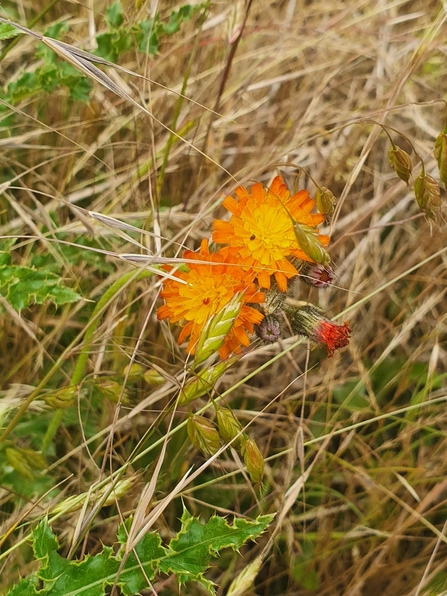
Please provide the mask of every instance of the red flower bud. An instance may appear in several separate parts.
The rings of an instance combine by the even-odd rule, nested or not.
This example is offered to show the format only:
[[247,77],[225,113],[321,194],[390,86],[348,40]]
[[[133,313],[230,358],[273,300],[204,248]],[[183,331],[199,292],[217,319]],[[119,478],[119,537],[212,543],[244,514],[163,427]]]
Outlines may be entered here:
[[351,331],[347,322],[342,325],[339,325],[327,319],[317,307],[311,304],[295,309],[288,309],[288,313],[290,317],[290,323],[294,332],[304,336],[319,344],[323,344],[327,347],[328,357],[331,357],[336,350],[348,345]]

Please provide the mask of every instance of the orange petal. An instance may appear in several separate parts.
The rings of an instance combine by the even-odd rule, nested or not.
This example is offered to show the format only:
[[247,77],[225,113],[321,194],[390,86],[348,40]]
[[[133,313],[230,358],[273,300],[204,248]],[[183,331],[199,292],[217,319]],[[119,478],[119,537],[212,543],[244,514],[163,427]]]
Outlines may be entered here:
[[213,241],[219,244],[226,244],[233,235],[234,231],[233,225],[226,221],[220,220],[214,220],[213,225],[213,232],[212,237]]
[[257,201],[262,201],[265,197],[266,193],[264,187],[261,183],[256,183],[252,186],[251,193],[253,198]]
[[258,282],[260,287],[263,288],[270,289],[271,282],[270,281],[270,274],[266,271],[262,271],[258,273]]
[[240,214],[241,209],[239,203],[231,196],[227,196],[222,203],[225,208],[233,214],[239,216]]
[[287,291],[287,276],[280,272],[275,272],[274,275],[280,291],[285,292]]

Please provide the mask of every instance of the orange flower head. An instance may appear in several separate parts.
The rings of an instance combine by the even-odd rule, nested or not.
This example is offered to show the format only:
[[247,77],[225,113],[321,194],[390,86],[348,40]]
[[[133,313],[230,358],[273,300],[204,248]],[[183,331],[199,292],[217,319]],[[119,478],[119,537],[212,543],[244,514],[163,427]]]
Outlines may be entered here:
[[[271,275],[275,276],[280,291],[287,291],[287,280],[299,274],[299,272],[287,257],[294,257],[307,261],[312,261],[299,246],[294,228],[295,222],[314,228],[325,219],[321,213],[312,214],[315,203],[304,189],[291,196],[281,176],[276,176],[267,191],[260,182],[252,185],[251,194],[243,187],[239,187],[235,190],[238,200],[228,195],[223,202],[224,207],[232,214],[229,221],[214,220],[213,239],[217,244],[229,244],[219,251],[224,255],[231,255],[237,259],[239,264],[247,269],[254,269],[261,288],[270,289]],[[329,237],[319,235],[318,239],[325,247],[329,242]]]
[[161,294],[166,303],[157,310],[158,320],[169,318],[171,323],[181,322],[184,326],[178,338],[180,344],[189,337],[187,352],[193,354],[202,330],[209,319],[224,308],[236,294],[241,294],[242,304],[239,313],[219,352],[221,358],[226,358],[231,352],[239,353],[242,346],[248,346],[250,342],[247,332],[253,333],[253,325],[259,324],[263,318],[263,314],[248,304],[259,304],[265,301],[264,295],[253,282],[256,273],[245,271],[237,264],[232,256],[221,252],[210,253],[207,240],[203,239],[199,252],[184,251],[184,259],[199,261],[195,263],[188,263],[188,272],[175,271],[173,275],[184,282],[167,279],[164,283],[164,288]]

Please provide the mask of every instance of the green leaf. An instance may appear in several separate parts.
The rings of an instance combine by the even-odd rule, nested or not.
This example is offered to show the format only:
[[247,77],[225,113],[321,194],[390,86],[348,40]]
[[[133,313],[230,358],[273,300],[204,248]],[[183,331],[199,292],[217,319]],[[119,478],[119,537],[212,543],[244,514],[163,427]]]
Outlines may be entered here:
[[117,2],[115,2],[107,9],[105,19],[107,25],[112,28],[118,28],[122,25],[123,21],[123,9],[121,4],[118,0]]
[[198,519],[191,516],[185,508],[181,519],[182,528],[176,537],[170,543],[167,551],[169,556],[160,563],[160,570],[166,573],[174,572],[180,584],[193,580],[197,581],[209,590],[211,586],[208,581],[203,578],[203,574],[209,566],[211,558],[217,555],[222,548],[231,548],[237,551],[247,540],[253,540],[265,530],[274,516],[270,515],[260,516],[254,521],[236,518],[231,526],[225,519],[214,515],[206,524],[202,524]]
[[24,73],[15,81],[8,84],[4,98],[5,101],[14,105],[18,103],[22,99],[28,97],[39,90],[39,81],[35,72],[33,73]]
[[196,5],[198,6],[185,5],[181,7],[178,11],[173,11],[170,16],[168,23],[164,25],[164,30],[166,34],[171,35],[178,32],[183,22],[188,22],[195,13],[202,9],[203,5]]
[[[40,563],[40,567],[36,574],[22,580],[9,592],[8,596],[105,596],[108,587],[116,581],[123,594],[130,596],[141,592],[155,576],[157,572],[175,573],[180,583],[193,580],[198,582],[207,589],[209,593],[214,594],[213,583],[203,577],[213,556],[217,555],[220,550],[229,547],[236,551],[248,540],[253,540],[264,531],[274,516],[270,515],[261,516],[253,521],[236,519],[231,526],[221,517],[213,516],[205,525],[184,510],[181,530],[171,542],[168,548],[162,546],[160,536],[154,532],[147,532],[143,538],[127,558],[118,577],[118,573],[122,564],[121,554],[115,556],[110,547],[104,547],[103,551],[93,556],[87,556],[81,561],[67,560],[58,554],[58,543],[46,520],[42,521],[34,531],[32,537],[34,555]],[[36,591],[34,579],[39,579],[42,583],[42,589]],[[119,538],[124,539],[122,531]]]
[[86,103],[90,103],[90,94],[93,88],[93,84],[89,78],[83,76],[78,78],[78,79],[70,85],[69,84],[70,96],[72,99]]
[[37,592],[35,583],[29,579],[21,579],[18,584],[17,584],[9,591],[8,596],[35,596],[43,592]]
[[16,241],[15,239],[4,240],[0,241],[0,266],[5,265],[11,265],[11,249],[14,245]]
[[4,40],[9,39],[21,34],[21,31],[17,29],[13,26],[9,24],[4,23],[0,23],[0,40]]
[[125,28],[111,32],[108,32],[100,34],[96,37],[97,44],[97,48],[94,53],[94,54],[104,58],[109,61],[116,63],[119,57],[123,52],[127,51],[133,47],[133,37],[130,30]]
[[135,36],[138,42],[138,49],[143,52],[149,55],[155,54],[158,50],[158,43],[159,37],[163,29],[157,19],[149,19],[139,23]]
[[72,290],[63,286],[61,278],[56,274],[41,270],[37,270],[22,266],[4,265],[0,267],[0,293],[15,309],[19,311],[33,303],[39,304],[43,304],[48,301],[53,301],[57,306],[70,302],[74,302],[82,298],[81,296]]

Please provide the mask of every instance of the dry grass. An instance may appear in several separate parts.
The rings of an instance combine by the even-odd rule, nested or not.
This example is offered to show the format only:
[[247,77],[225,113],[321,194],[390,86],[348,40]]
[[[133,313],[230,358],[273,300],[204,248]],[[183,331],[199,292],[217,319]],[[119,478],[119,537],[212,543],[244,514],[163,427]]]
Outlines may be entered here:
[[[410,151],[411,143],[425,161],[427,171],[436,176],[433,141],[444,124],[447,79],[446,12],[434,1],[265,2],[253,1],[234,58],[228,39],[235,40],[247,9],[243,2],[213,2],[203,24],[194,19],[161,45],[159,54],[151,59],[132,49],[121,56],[118,64],[147,78],[137,78],[118,70],[105,69],[110,78],[157,118],[156,122],[124,98],[95,83],[89,105],[70,101],[64,88],[27,97],[15,105],[15,125],[2,131],[1,234],[31,236],[14,245],[13,260],[27,264],[34,255],[53,255],[68,286],[81,290],[87,300],[63,307],[35,306],[14,317],[6,311],[2,317],[0,365],[6,428],[32,389],[48,378],[7,439],[38,451],[54,413],[43,403],[44,392],[70,385],[92,308],[111,284],[133,269],[119,258],[101,257],[93,261],[66,255],[58,238],[79,244],[82,239],[116,253],[158,252],[175,257],[183,246],[196,248],[220,210],[221,195],[256,180],[268,183],[278,170],[294,185],[297,165],[340,198],[332,230],[331,256],[337,266],[337,286],[322,293],[297,284],[294,297],[321,303],[330,316],[349,321],[354,333],[350,346],[327,361],[322,352],[288,338],[268,349],[255,343],[241,361],[227,373],[218,388],[261,449],[268,463],[263,488],[255,492],[229,452],[212,462],[179,491],[190,510],[205,517],[215,511],[243,515],[278,511],[274,537],[245,549],[243,558],[228,553],[209,574],[225,594],[233,578],[262,551],[265,559],[252,594],[287,595],[412,596],[447,593],[446,474],[446,276],[445,227],[433,227],[420,215],[411,190],[392,173],[387,160],[388,140],[371,119],[397,129],[407,140],[392,132],[394,140]],[[34,567],[28,549],[20,545],[34,521],[49,513],[67,553],[98,552],[102,543],[113,544],[119,520],[134,511],[143,518],[157,503],[166,502],[154,524],[166,539],[177,526],[182,501],[172,493],[188,467],[204,461],[189,444],[184,430],[185,408],[172,417],[168,410],[185,364],[185,352],[174,344],[175,331],[156,321],[158,282],[151,278],[127,283],[107,302],[88,348],[88,360],[74,406],[68,410],[47,451],[48,470],[31,495],[10,483],[7,467],[0,491],[2,533],[13,529],[3,545],[2,590]],[[61,18],[71,26],[63,41],[87,49],[109,3],[60,1],[32,28],[39,32]],[[123,470],[135,482],[125,495],[104,508],[100,499],[78,511],[53,513],[66,497],[81,494]],[[124,387],[127,364],[134,362],[162,373],[166,382],[158,387],[134,381],[120,407],[99,392],[111,378]],[[1,79],[3,86],[37,67],[34,39],[25,36],[3,57]],[[103,225],[69,205],[108,215],[151,232],[140,236]],[[127,23],[145,19],[151,3],[125,3]],[[30,23],[40,2],[18,1],[15,21]],[[154,586],[160,596],[180,593],[172,579]],[[156,2],[162,15],[168,15],[175,3]],[[173,124],[184,141],[169,135]],[[191,101],[178,99],[183,86]],[[189,586],[181,594],[200,593]],[[165,460],[157,458],[165,444]],[[58,483],[60,488],[40,497]]]

